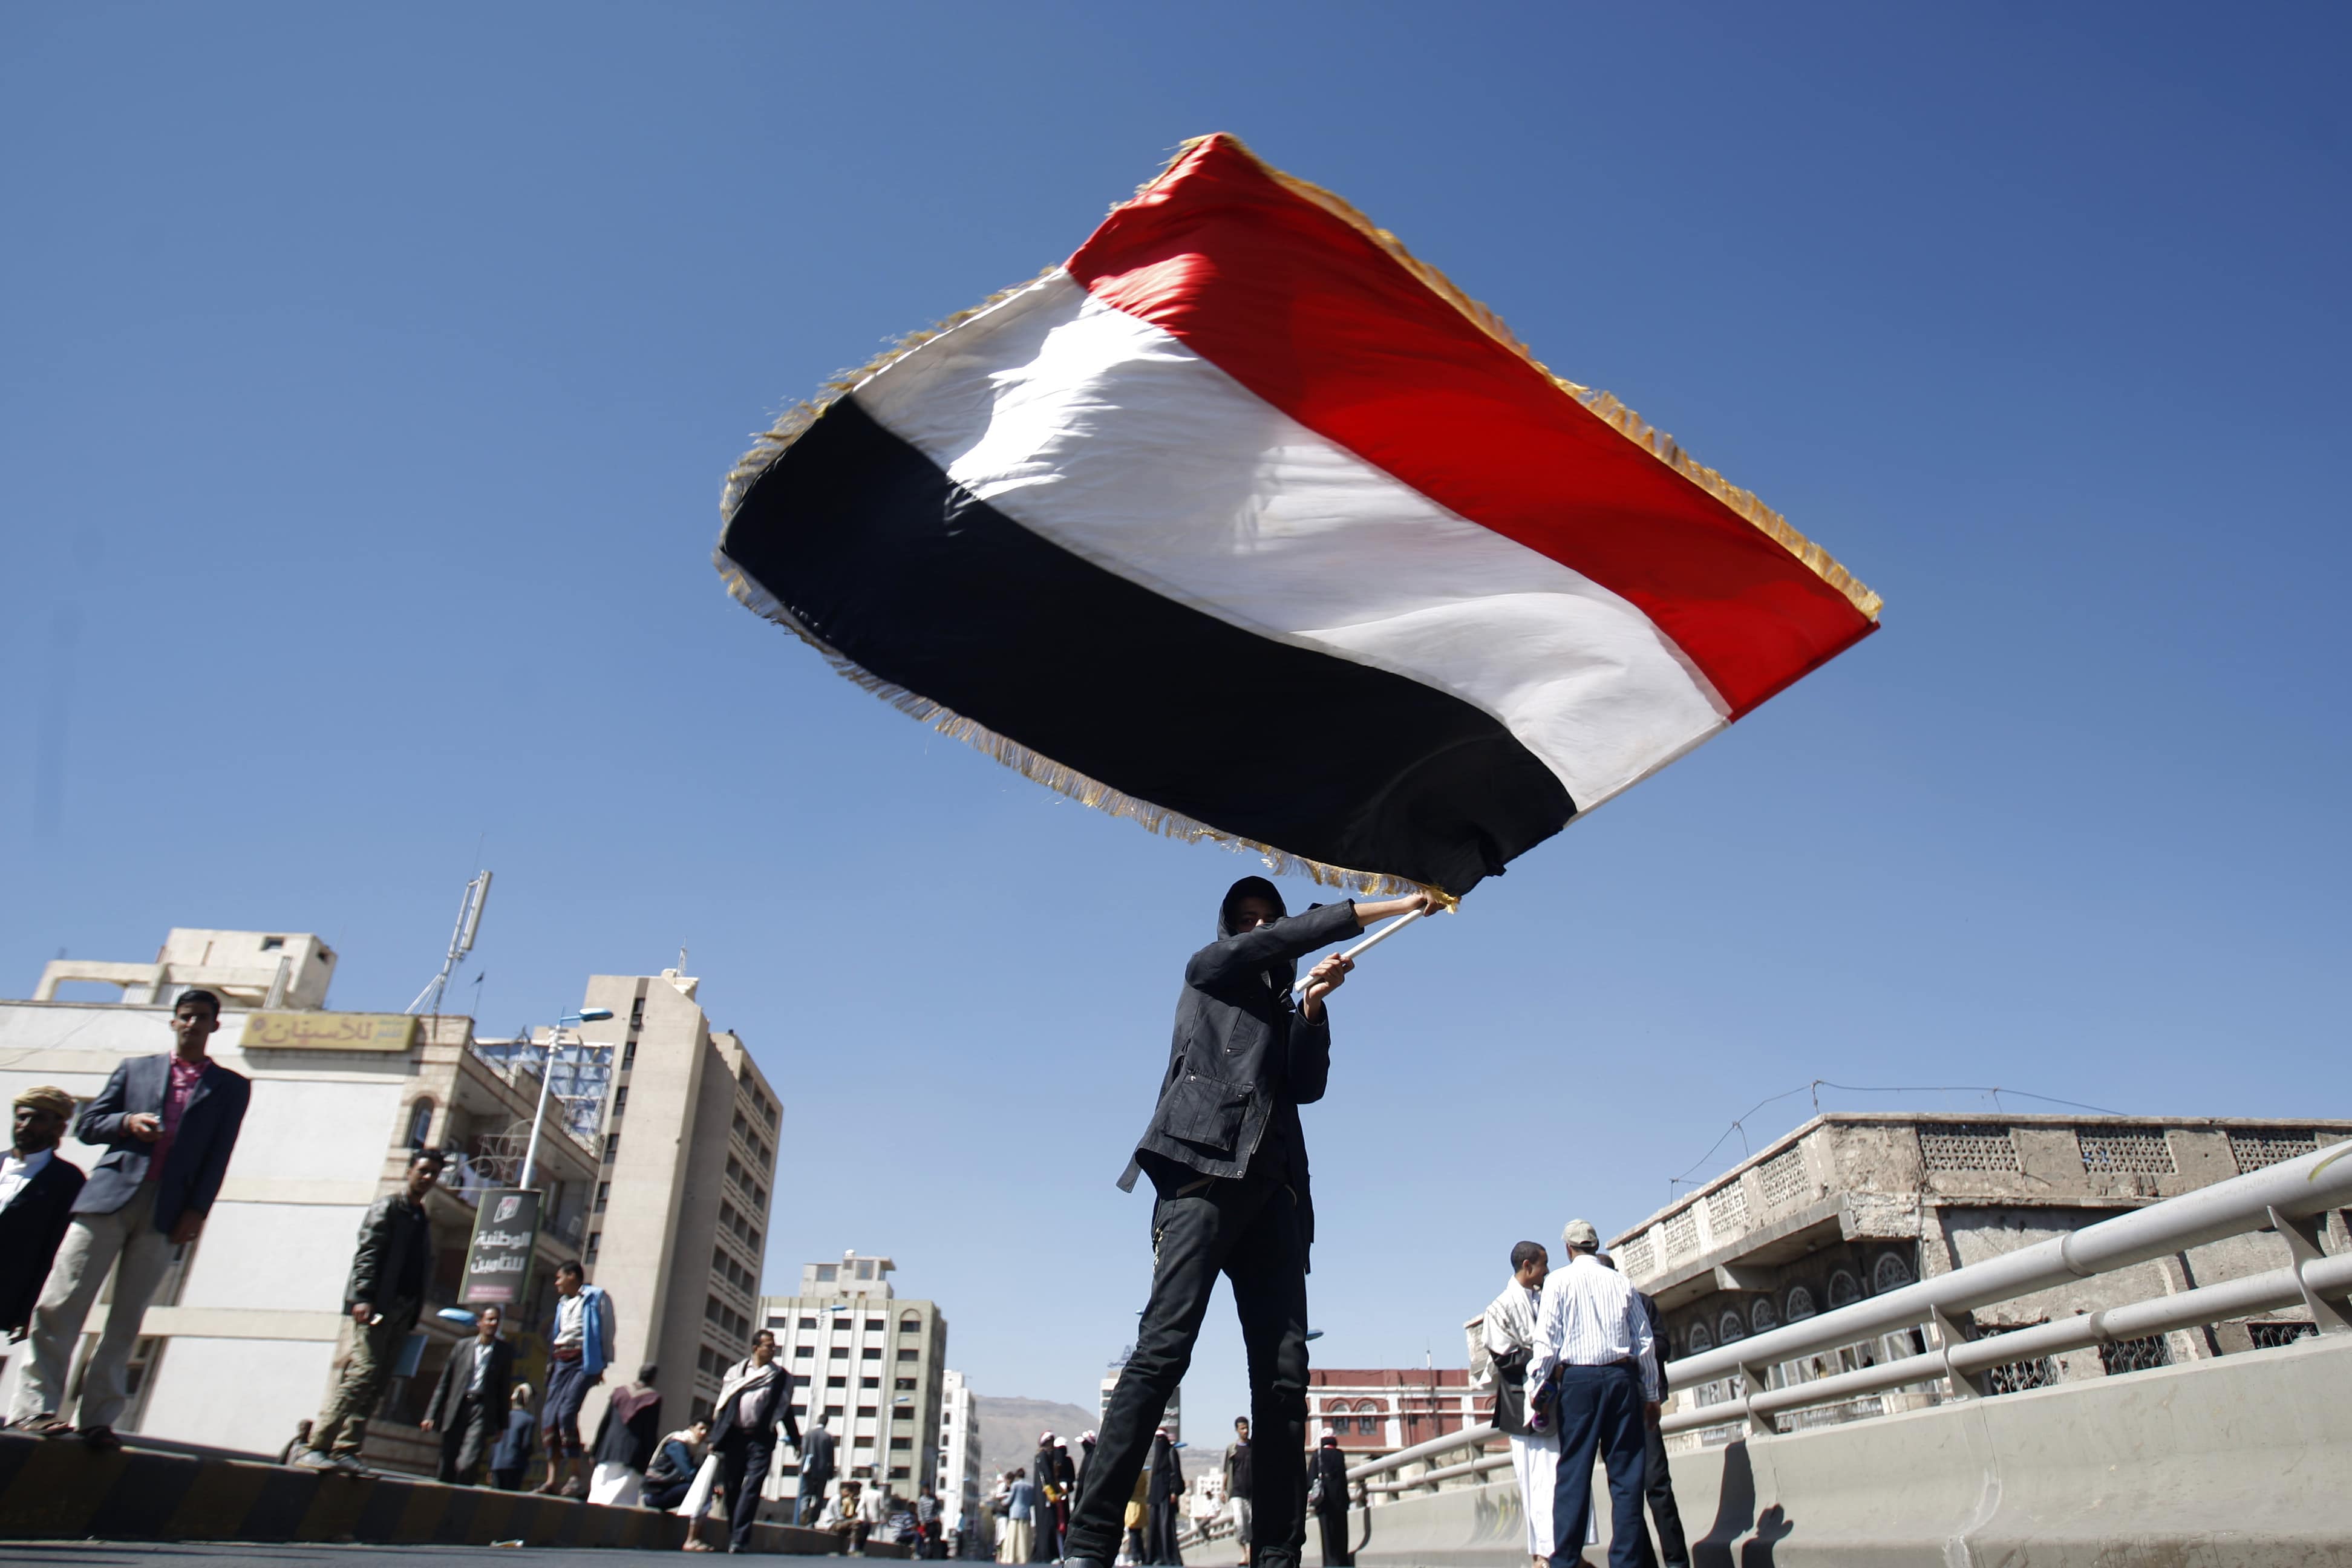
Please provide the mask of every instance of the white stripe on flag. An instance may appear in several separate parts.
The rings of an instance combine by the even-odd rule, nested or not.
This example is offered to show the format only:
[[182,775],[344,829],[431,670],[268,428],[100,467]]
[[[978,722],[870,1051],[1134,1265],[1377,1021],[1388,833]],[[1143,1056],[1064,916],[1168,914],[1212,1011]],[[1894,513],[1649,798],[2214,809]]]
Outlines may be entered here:
[[[894,362],[853,394],[873,417],[1002,514],[1105,570],[1251,631],[1404,676],[1458,697],[1492,715],[1557,773],[1580,810],[1589,810],[1724,727],[1724,706],[1666,637],[1631,603],[1557,562],[1459,516],[1278,411],[1163,331],[1098,302],[1059,271]],[[1072,649],[1073,658],[1101,657],[1111,650]]]

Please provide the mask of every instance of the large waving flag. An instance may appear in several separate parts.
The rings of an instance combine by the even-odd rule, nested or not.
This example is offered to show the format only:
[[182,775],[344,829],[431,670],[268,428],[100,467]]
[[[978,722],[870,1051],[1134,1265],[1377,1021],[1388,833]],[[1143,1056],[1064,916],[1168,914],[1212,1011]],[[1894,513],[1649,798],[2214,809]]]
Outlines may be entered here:
[[803,636],[858,681],[1058,790],[1175,834],[1258,847],[1279,868],[1373,891],[1420,886],[1456,896],[1874,630],[1880,600],[1758,501],[1693,461],[1608,396],[1553,377],[1496,319],[1333,195],[1266,167],[1230,136],[1191,142],[1160,177],[1112,214],[1067,263],[900,347],[781,420],[731,477],[718,563],[738,598]]

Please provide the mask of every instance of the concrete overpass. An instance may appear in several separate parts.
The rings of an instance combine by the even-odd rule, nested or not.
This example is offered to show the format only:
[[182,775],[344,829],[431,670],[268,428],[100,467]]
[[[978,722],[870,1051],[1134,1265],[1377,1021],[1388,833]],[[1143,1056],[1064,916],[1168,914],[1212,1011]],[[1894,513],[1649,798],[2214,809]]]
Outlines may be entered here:
[[[1666,1416],[1667,1432],[1701,1432],[1706,1446],[1673,1458],[1676,1490],[1696,1563],[2127,1568],[2305,1568],[2352,1563],[2352,1255],[2323,1251],[2325,1213],[2352,1204],[2352,1143],[2343,1143],[1669,1365],[1675,1388],[1718,1387],[1724,1398]],[[1477,1426],[1350,1470],[1365,1500],[1350,1521],[1363,1564],[1522,1568],[1521,1504],[1493,1429]],[[2289,1267],[1979,1340],[1971,1310],[2208,1242],[2272,1229],[2288,1243]],[[2294,1344],[1999,1395],[1997,1371],[2035,1356],[2195,1327],[2282,1308],[2307,1310],[2321,1331]],[[1770,1387],[1769,1366],[1906,1329],[1920,1329],[1927,1353],[1790,1386]],[[1932,1383],[1941,1404],[1830,1426],[1802,1426],[1806,1410]]]

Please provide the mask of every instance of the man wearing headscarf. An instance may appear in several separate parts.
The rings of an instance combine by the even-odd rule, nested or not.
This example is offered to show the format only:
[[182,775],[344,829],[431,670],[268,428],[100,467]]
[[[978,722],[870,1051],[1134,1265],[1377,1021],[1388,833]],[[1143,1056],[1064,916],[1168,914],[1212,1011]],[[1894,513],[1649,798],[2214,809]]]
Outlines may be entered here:
[[73,1097],[61,1088],[44,1086],[25,1089],[15,1098],[13,1142],[0,1164],[0,1328],[13,1344],[25,1337],[36,1301],[71,1220],[73,1203],[84,1185],[85,1173],[55,1152],[77,1108]]
[[1056,1563],[1062,1557],[1062,1544],[1058,1527],[1055,1447],[1055,1433],[1042,1432],[1028,1472],[1037,1493],[1028,1561],[1031,1564]]
[[1118,1554],[1121,1506],[1145,1460],[1152,1431],[1187,1370],[1202,1316],[1220,1273],[1231,1279],[1249,1363],[1255,1454],[1254,1510],[1257,1568],[1296,1568],[1305,1539],[1302,1480],[1306,1406],[1307,1274],[1314,1216],[1299,1108],[1322,1098],[1329,1072],[1330,1035],[1325,1003],[1353,966],[1339,954],[1318,963],[1296,1003],[1291,990],[1300,957],[1359,934],[1367,921],[1431,908],[1430,896],[1316,907],[1289,918],[1273,883],[1255,876],[1234,882],[1220,904],[1215,940],[1189,959],[1157,1104],[1119,1185],[1149,1174],[1158,1196],[1153,1214],[1154,1280],[1137,1341],[1110,1397],[1094,1464],[1100,1478],[1082,1493],[1066,1552],[1079,1568],[1108,1568]]

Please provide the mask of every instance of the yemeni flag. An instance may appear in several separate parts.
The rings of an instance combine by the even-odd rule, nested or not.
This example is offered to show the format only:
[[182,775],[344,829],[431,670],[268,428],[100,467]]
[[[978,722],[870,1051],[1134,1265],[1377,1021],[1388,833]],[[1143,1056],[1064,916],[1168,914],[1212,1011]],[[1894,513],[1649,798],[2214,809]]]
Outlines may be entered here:
[[1333,195],[1269,168],[1228,135],[1195,141],[1061,266],[905,344],[781,420],[731,477],[718,563],[738,598],[809,640],[853,679],[1055,789],[1166,832],[1254,846],[1277,868],[1375,892],[1420,886],[1455,897],[1875,630],[1880,601],[1814,545],[1607,396],[1553,376],[1489,313]]

